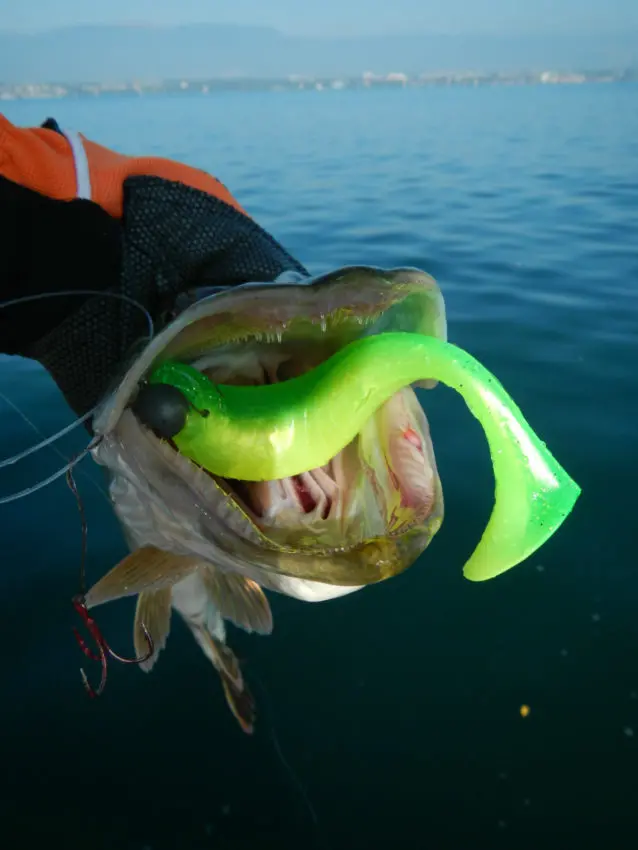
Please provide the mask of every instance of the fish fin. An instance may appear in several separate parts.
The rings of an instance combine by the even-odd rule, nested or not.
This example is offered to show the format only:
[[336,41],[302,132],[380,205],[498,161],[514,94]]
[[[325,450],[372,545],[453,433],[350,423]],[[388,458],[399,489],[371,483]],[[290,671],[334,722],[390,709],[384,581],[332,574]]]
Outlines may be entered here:
[[228,620],[248,632],[255,632],[262,635],[271,634],[273,627],[273,619],[269,602],[262,589],[254,580],[232,573],[225,573],[211,565],[207,565],[201,571],[202,580],[211,599],[223,618]]
[[256,708],[254,699],[243,677],[238,659],[230,648],[221,642],[211,638],[213,646],[213,652],[219,658],[219,666],[215,664],[221,679],[224,692],[228,706],[243,730],[248,734],[253,734],[256,714]]
[[231,711],[237,720],[243,731],[247,734],[253,734],[256,717],[256,708],[254,699],[249,689],[245,684],[241,691],[237,690],[230,681],[226,679],[222,674],[221,679],[227,703]]
[[194,571],[202,561],[196,558],[169,553],[152,546],[147,546],[138,549],[128,555],[97,582],[88,592],[85,600],[87,608],[92,608],[105,603],[129,596],[170,587]]
[[238,659],[232,650],[225,643],[211,636],[209,632],[204,628],[190,624],[191,628],[205,653],[219,674],[228,706],[243,730],[248,734],[252,734],[254,730],[255,714],[255,701],[243,677]]
[[160,653],[165,647],[170,629],[171,611],[171,587],[165,587],[155,591],[146,591],[139,594],[137,601],[134,622],[134,644],[137,657],[144,657],[148,651],[148,644],[142,627],[142,623],[148,632],[153,644],[153,653],[149,659],[139,664],[140,669],[146,672],[150,672],[157,660]]
[[235,689],[242,690],[245,684],[239,662],[233,650],[225,644],[212,637],[213,653],[217,659],[215,664],[216,668],[224,680],[231,682]]

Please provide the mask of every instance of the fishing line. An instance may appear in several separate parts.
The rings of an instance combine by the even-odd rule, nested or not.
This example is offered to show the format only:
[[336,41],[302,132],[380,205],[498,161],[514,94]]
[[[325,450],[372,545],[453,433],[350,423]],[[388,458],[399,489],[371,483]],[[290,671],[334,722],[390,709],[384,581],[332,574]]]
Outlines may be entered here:
[[[56,292],[41,293],[8,300],[0,303],[0,310],[16,305],[52,297],[90,296],[116,298],[132,305],[144,313],[148,324],[149,340],[154,337],[154,325],[151,315],[143,305],[134,299],[122,293],[109,292],[87,289],[81,290],[64,290]],[[58,440],[84,423],[96,412],[99,404],[55,433],[32,446],[0,461],[0,468],[10,466],[31,455]],[[18,492],[0,498],[0,505],[9,503],[32,494],[45,487],[59,478],[65,475],[97,445],[97,441],[94,437],[86,447],[62,468],[45,479]],[[9,404],[16,409],[14,404],[2,395]],[[29,421],[27,417],[18,410],[19,414]]]
[[4,497],[0,497],[0,505],[9,503],[32,494],[52,483],[66,474],[96,446],[100,440],[95,439],[90,442],[88,446],[84,449],[63,467],[45,479],[20,491]]
[[[0,391],[0,398],[16,412],[32,429],[38,435],[44,439],[40,446],[48,445],[63,461],[68,462],[69,458],[64,455],[55,445],[49,445],[52,441],[52,438],[46,438],[40,429],[26,414],[23,410],[8,397],[4,393]],[[80,470],[81,474],[88,480],[89,480],[107,502],[110,506],[111,503],[106,492],[94,478],[84,470]],[[0,466],[7,465],[6,461],[3,461]]]
[[[154,651],[153,641],[145,625],[141,624],[148,646],[147,652],[143,657],[126,658],[115,652],[106,641],[94,619],[90,615],[85,602],[86,584],[86,566],[88,530],[84,506],[73,475],[73,468],[102,441],[103,435],[91,438],[88,444],[61,468],[44,480],[15,493],[0,498],[0,505],[9,503],[31,494],[64,476],[77,504],[80,516],[82,532],[80,575],[80,593],[73,598],[72,602],[94,644],[94,650],[89,646],[77,629],[73,630],[77,641],[84,655],[92,660],[101,662],[101,679],[96,689],[90,683],[84,669],[80,671],[84,686],[90,697],[98,697],[106,686],[108,657],[127,664],[139,664],[151,657]],[[151,315],[141,303],[125,294],[86,289],[43,293],[13,299],[0,303],[0,309],[50,297],[68,297],[78,295],[117,298],[130,304],[144,313],[148,326],[148,341],[154,338],[154,325]],[[48,446],[64,460],[64,456],[53,443],[87,421],[98,410],[99,404],[55,433],[32,446],[0,461],[0,468],[8,467]],[[40,430],[19,407],[0,391],[0,395],[39,436],[43,436]],[[108,499],[96,482],[87,475],[104,497]]]
[[319,819],[313,804],[304,786],[283,752],[275,729],[273,712],[269,697],[264,684],[256,672],[251,671],[250,677],[257,683],[263,699],[267,707],[267,712],[269,719],[270,738],[276,755],[302,799],[307,812],[312,822],[314,829],[315,844],[319,848],[324,847],[320,837]]
[[[4,459],[0,461],[0,468],[6,467],[14,464],[35,452],[36,451],[49,445],[68,433],[78,425],[84,422],[93,412],[93,410],[76,420],[52,435],[44,438],[41,442],[22,451],[10,457]],[[0,393],[4,401],[14,408],[36,431],[38,430],[17,407],[4,393]]]

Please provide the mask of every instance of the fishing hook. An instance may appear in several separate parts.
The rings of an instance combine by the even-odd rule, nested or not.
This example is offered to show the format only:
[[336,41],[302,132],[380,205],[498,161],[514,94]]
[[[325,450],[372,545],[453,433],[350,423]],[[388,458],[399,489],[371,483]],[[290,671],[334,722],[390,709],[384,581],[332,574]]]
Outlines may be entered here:
[[92,687],[83,668],[80,670],[84,687],[91,698],[100,696],[106,684],[108,669],[108,656],[124,664],[141,664],[149,660],[154,652],[154,644],[151,636],[145,624],[140,624],[149,650],[143,656],[130,658],[119,655],[109,645],[103,636],[94,618],[89,614],[85,598],[85,571],[87,544],[87,533],[88,529],[83,504],[75,482],[71,465],[66,474],[67,483],[76,500],[81,519],[82,533],[82,542],[80,572],[80,582],[81,592],[71,599],[76,613],[80,616],[87,631],[93,640],[97,649],[97,653],[89,647],[77,628],[73,627],[73,633],[80,648],[86,657],[93,661],[99,662],[101,666],[101,678],[97,689]]
[[85,599],[82,595],[76,595],[72,601],[73,607],[82,619],[87,631],[93,640],[97,649],[97,654],[89,647],[77,628],[73,628],[74,635],[79,646],[86,657],[101,664],[101,679],[97,688],[92,687],[83,668],[80,671],[85,689],[90,697],[94,698],[101,695],[106,684],[108,669],[108,656],[123,664],[141,664],[149,660],[154,652],[154,645],[151,635],[146,627],[142,622],[141,626],[148,648],[147,652],[143,656],[130,658],[119,655],[111,648],[102,634],[95,620],[88,612]]

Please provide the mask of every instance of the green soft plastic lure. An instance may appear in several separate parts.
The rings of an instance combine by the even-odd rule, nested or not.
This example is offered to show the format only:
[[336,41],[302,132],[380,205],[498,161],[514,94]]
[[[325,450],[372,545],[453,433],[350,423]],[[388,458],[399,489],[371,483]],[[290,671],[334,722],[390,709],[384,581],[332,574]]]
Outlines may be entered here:
[[177,389],[187,401],[179,427],[170,436],[180,452],[215,475],[230,479],[253,481],[285,478],[327,463],[354,438],[371,415],[398,390],[421,379],[436,379],[458,391],[487,434],[495,478],[495,504],[484,534],[463,570],[468,579],[479,581],[495,577],[527,558],[552,536],[571,511],[581,491],[534,432],[500,382],[472,356],[456,346],[433,337],[399,332],[370,336],[352,342],[323,363],[299,377],[270,385],[245,387],[213,384],[206,376],[184,363],[165,361],[150,375],[149,385],[165,384]]

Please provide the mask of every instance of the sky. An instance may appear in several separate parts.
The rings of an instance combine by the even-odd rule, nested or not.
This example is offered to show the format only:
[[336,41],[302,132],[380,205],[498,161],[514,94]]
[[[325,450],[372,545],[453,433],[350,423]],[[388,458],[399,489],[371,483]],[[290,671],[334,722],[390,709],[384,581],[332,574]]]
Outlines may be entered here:
[[0,0],[0,29],[31,31],[78,24],[133,23],[168,25],[203,22],[248,24],[270,26],[292,35],[361,35],[418,32],[458,34],[479,33],[547,33],[551,32],[591,34],[601,30],[608,32],[638,28],[638,0],[318,0],[314,2],[306,0],[111,0],[107,3],[93,3],[81,0]]

